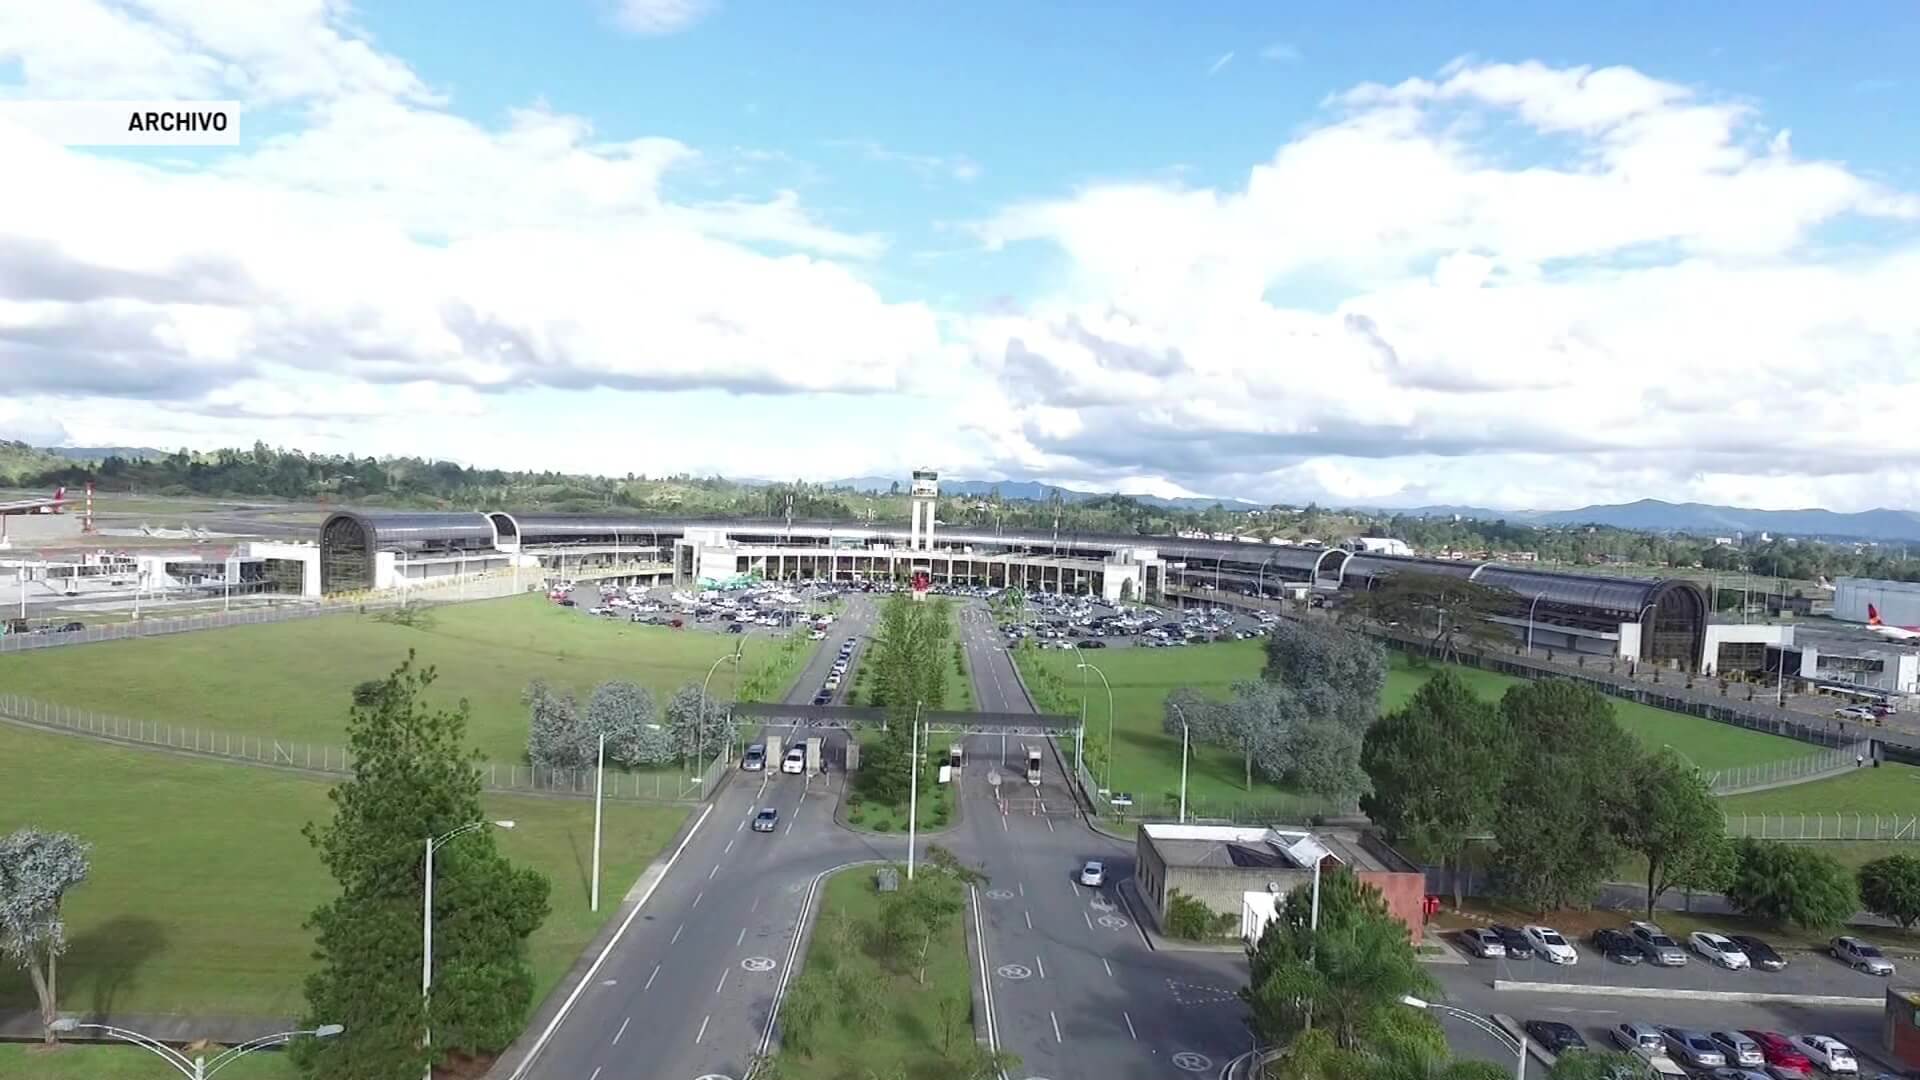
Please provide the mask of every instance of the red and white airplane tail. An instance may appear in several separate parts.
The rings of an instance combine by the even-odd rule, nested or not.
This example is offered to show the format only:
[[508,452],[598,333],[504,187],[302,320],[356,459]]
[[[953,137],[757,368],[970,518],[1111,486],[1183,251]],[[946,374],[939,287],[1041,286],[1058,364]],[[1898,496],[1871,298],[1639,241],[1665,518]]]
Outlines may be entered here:
[[1867,608],[1867,628],[1872,631],[1890,637],[1903,640],[1920,638],[1920,626],[1890,626],[1884,623],[1875,605],[1868,603]]

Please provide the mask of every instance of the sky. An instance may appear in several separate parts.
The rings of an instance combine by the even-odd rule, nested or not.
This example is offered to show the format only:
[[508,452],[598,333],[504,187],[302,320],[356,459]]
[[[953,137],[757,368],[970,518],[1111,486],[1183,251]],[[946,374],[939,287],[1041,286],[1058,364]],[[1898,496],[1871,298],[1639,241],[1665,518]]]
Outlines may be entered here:
[[[820,480],[934,468],[967,479],[1037,479],[1092,490],[1342,504],[1557,508],[1651,497],[1765,507],[1920,508],[1920,92],[1911,59],[1920,9],[1902,2],[1854,4],[1842,20],[1801,3],[1552,5],[1083,2],[930,4],[780,0],[0,0],[0,435],[45,445],[278,446],[337,453],[422,455],[493,467]],[[7,118],[8,101],[238,99],[245,111],[239,147],[103,149],[62,146]]]

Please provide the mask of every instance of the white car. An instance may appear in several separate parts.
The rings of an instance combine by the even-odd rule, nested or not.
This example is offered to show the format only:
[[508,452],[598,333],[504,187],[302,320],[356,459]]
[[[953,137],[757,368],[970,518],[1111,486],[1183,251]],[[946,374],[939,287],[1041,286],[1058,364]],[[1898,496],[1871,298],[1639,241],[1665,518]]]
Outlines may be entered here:
[[1556,965],[1575,965],[1578,960],[1577,950],[1560,934],[1548,926],[1530,924],[1523,927],[1523,934],[1538,956]]
[[1790,1040],[1793,1046],[1828,1074],[1858,1074],[1858,1063],[1847,1045],[1828,1035],[1813,1034],[1793,1036]]
[[1750,967],[1750,960],[1741,948],[1725,936],[1707,931],[1696,931],[1688,936],[1688,946],[1696,954],[1728,970],[1742,970]]
[[788,774],[801,774],[805,771],[806,755],[803,747],[794,747],[787,751],[782,764],[782,772]]
[[1095,888],[1101,888],[1104,883],[1104,864],[1096,859],[1086,862],[1079,874],[1079,883],[1084,886]]

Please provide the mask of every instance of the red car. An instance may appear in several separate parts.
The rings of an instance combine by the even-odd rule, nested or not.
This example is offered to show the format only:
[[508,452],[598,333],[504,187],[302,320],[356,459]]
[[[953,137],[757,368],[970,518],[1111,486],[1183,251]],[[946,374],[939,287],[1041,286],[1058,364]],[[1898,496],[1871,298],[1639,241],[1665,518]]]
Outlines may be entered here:
[[1767,1066],[1785,1069],[1796,1069],[1811,1076],[1813,1069],[1812,1061],[1793,1046],[1786,1036],[1781,1033],[1748,1029],[1741,1032],[1759,1045]]

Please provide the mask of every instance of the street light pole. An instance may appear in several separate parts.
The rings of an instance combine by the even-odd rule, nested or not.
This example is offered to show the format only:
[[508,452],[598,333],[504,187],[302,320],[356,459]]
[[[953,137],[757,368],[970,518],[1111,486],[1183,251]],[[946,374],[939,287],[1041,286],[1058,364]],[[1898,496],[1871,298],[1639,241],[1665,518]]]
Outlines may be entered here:
[[1517,1056],[1516,1080],[1525,1080],[1527,1052],[1525,1038],[1517,1038],[1487,1018],[1475,1013],[1444,1004],[1432,1002],[1407,994],[1400,999],[1401,1004],[1421,1010],[1437,1012],[1466,1022],[1487,1034]]
[[[423,1022],[423,1048],[430,1048],[430,994],[432,974],[433,885],[434,852],[441,846],[463,833],[484,827],[490,824],[505,829],[512,829],[516,823],[511,820],[486,821],[482,820],[466,824],[435,837],[429,837],[425,842],[423,906],[423,951],[422,974]],[[425,1070],[425,1080],[432,1080],[432,1062],[430,1054]]]
[[300,1037],[328,1038],[341,1034],[345,1028],[338,1024],[329,1024],[310,1029],[281,1032],[263,1036],[226,1048],[209,1063],[202,1055],[189,1059],[179,1051],[148,1035],[111,1025],[78,1022],[72,1018],[59,1018],[51,1025],[52,1031],[63,1032],[84,1029],[98,1030],[111,1038],[138,1046],[160,1057],[190,1080],[205,1080],[236,1059],[254,1051],[282,1045]]
[[602,828],[602,802],[604,771],[605,733],[603,729],[598,735],[595,782],[594,821],[590,910],[597,913],[600,888],[600,879]]
[[1110,684],[1103,671],[1093,664],[1082,661],[1079,666],[1091,670],[1100,677],[1107,694],[1109,702],[1109,737],[1107,747],[1107,762],[1105,786],[1110,794],[1112,790],[1112,767],[1115,754],[1114,737],[1114,700]]
[[1529,606],[1529,610],[1526,641],[1526,654],[1531,655],[1533,648],[1535,617],[1535,611],[1540,600],[1544,596],[1544,592],[1536,594]]
[[907,862],[907,873],[909,881],[913,879],[915,863],[915,846],[917,819],[917,797],[918,751],[917,737],[920,723],[921,702],[916,701],[913,723],[910,735],[910,772],[909,827]]
[[1179,822],[1184,824],[1186,820],[1189,741],[1190,729],[1182,707],[1176,702],[1168,700],[1167,704],[1175,710],[1180,720],[1183,729],[1181,775],[1179,803]]

